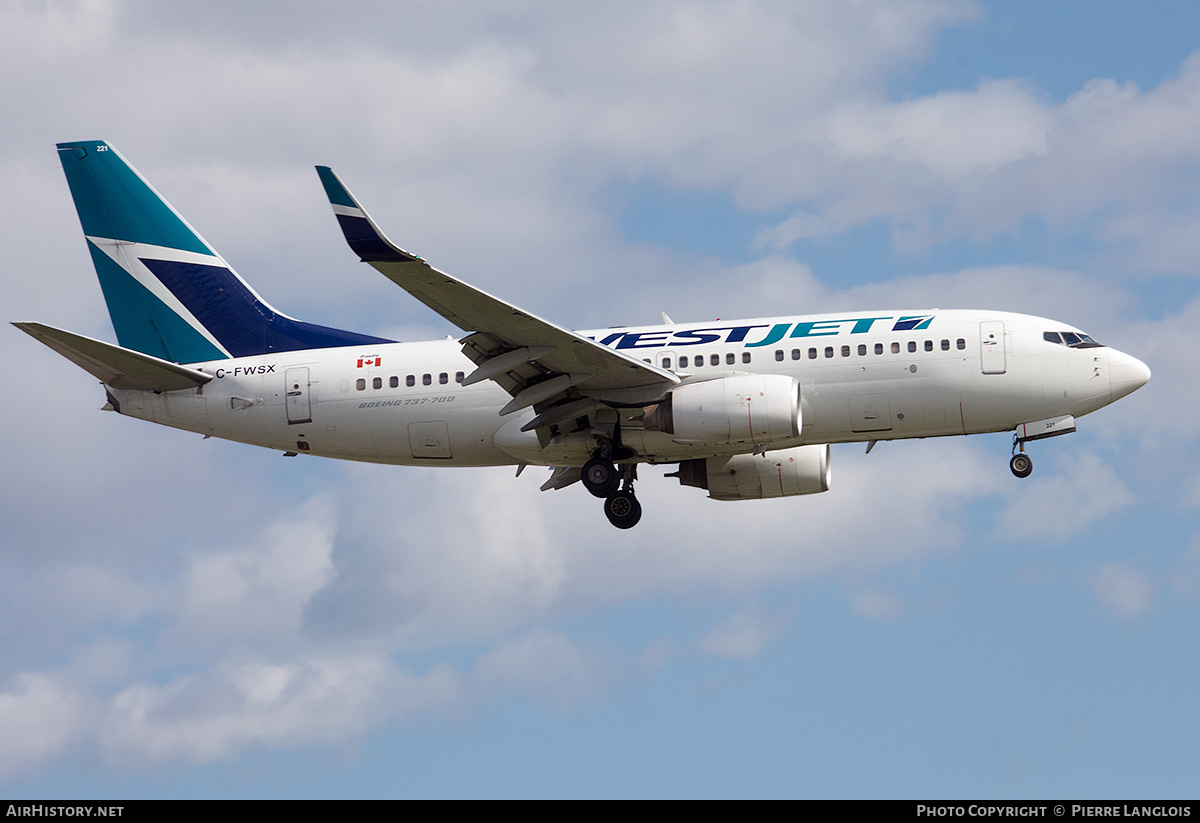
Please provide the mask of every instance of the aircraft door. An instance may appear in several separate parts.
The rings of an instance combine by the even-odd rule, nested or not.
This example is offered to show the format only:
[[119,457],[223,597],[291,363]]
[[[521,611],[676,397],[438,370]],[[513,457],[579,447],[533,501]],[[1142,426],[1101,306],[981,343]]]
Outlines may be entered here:
[[287,408],[287,421],[289,425],[307,423],[312,421],[309,385],[309,370],[306,366],[287,369],[285,373],[285,392]]
[[983,374],[1002,374],[1006,372],[1005,334],[1003,321],[982,321],[980,325],[981,369]]

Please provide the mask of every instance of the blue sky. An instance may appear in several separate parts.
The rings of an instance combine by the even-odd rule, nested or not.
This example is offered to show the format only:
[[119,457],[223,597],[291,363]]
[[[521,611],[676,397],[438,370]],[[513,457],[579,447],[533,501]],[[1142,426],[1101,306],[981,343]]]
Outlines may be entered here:
[[580,487],[539,494],[542,471],[409,469],[292,459],[98,412],[104,397],[89,377],[14,329],[4,331],[0,575],[0,790],[15,797],[599,796],[1176,797],[1193,795],[1200,736],[1195,645],[1200,599],[1200,475],[1192,426],[1200,248],[1200,14],[1193,3],[617,3],[600,16],[563,4],[437,7],[388,3],[213,4],[203,19],[150,2],[13,3],[0,8],[0,100],[13,116],[5,126],[7,319],[39,321],[113,339],[53,145],[70,139],[109,139],[267,299],[302,319],[409,340],[440,336],[454,329],[347,254],[311,166],[331,164],[394,238],[438,267],[573,328],[779,313],[930,305],[1003,309],[1056,317],[1146,361],[1155,373],[1146,389],[1081,421],[1078,434],[1034,445],[1035,475],[1020,483],[1007,472],[1007,436],[835,447],[831,492],[791,500],[717,503],[649,469],[638,487],[647,515],[631,533],[611,530]]

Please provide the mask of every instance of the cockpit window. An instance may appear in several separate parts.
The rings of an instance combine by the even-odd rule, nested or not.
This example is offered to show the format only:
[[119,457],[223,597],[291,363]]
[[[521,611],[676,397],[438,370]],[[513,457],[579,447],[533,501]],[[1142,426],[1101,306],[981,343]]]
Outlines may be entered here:
[[1064,330],[1060,332],[1056,331],[1047,331],[1042,334],[1045,341],[1074,348],[1086,348],[1101,347],[1102,345],[1093,340],[1090,336],[1082,333]]

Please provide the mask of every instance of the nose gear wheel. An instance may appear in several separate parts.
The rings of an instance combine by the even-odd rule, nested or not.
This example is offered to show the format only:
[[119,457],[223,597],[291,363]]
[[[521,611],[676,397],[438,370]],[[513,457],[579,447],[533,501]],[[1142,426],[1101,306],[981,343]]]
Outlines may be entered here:
[[[1013,455],[1010,461],[1010,469],[1014,476],[1018,478],[1027,478],[1032,472],[1033,468],[1032,459],[1025,453],[1023,441],[1014,435],[1013,451]],[[1016,450],[1020,448],[1019,452]]]

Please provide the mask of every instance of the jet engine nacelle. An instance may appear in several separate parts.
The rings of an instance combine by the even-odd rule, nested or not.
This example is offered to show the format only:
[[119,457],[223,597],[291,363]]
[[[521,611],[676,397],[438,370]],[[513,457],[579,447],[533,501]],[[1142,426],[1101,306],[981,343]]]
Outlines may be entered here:
[[743,454],[730,457],[715,457],[681,462],[677,476],[682,484],[707,489],[711,498],[719,500],[761,499],[826,492],[830,485],[830,447],[826,444],[802,446],[771,451],[763,455]]
[[797,438],[801,431],[800,386],[794,376],[747,374],[682,385],[675,389],[661,402],[644,408],[643,423],[647,430],[672,434],[676,440],[719,445],[754,444],[759,445]]

